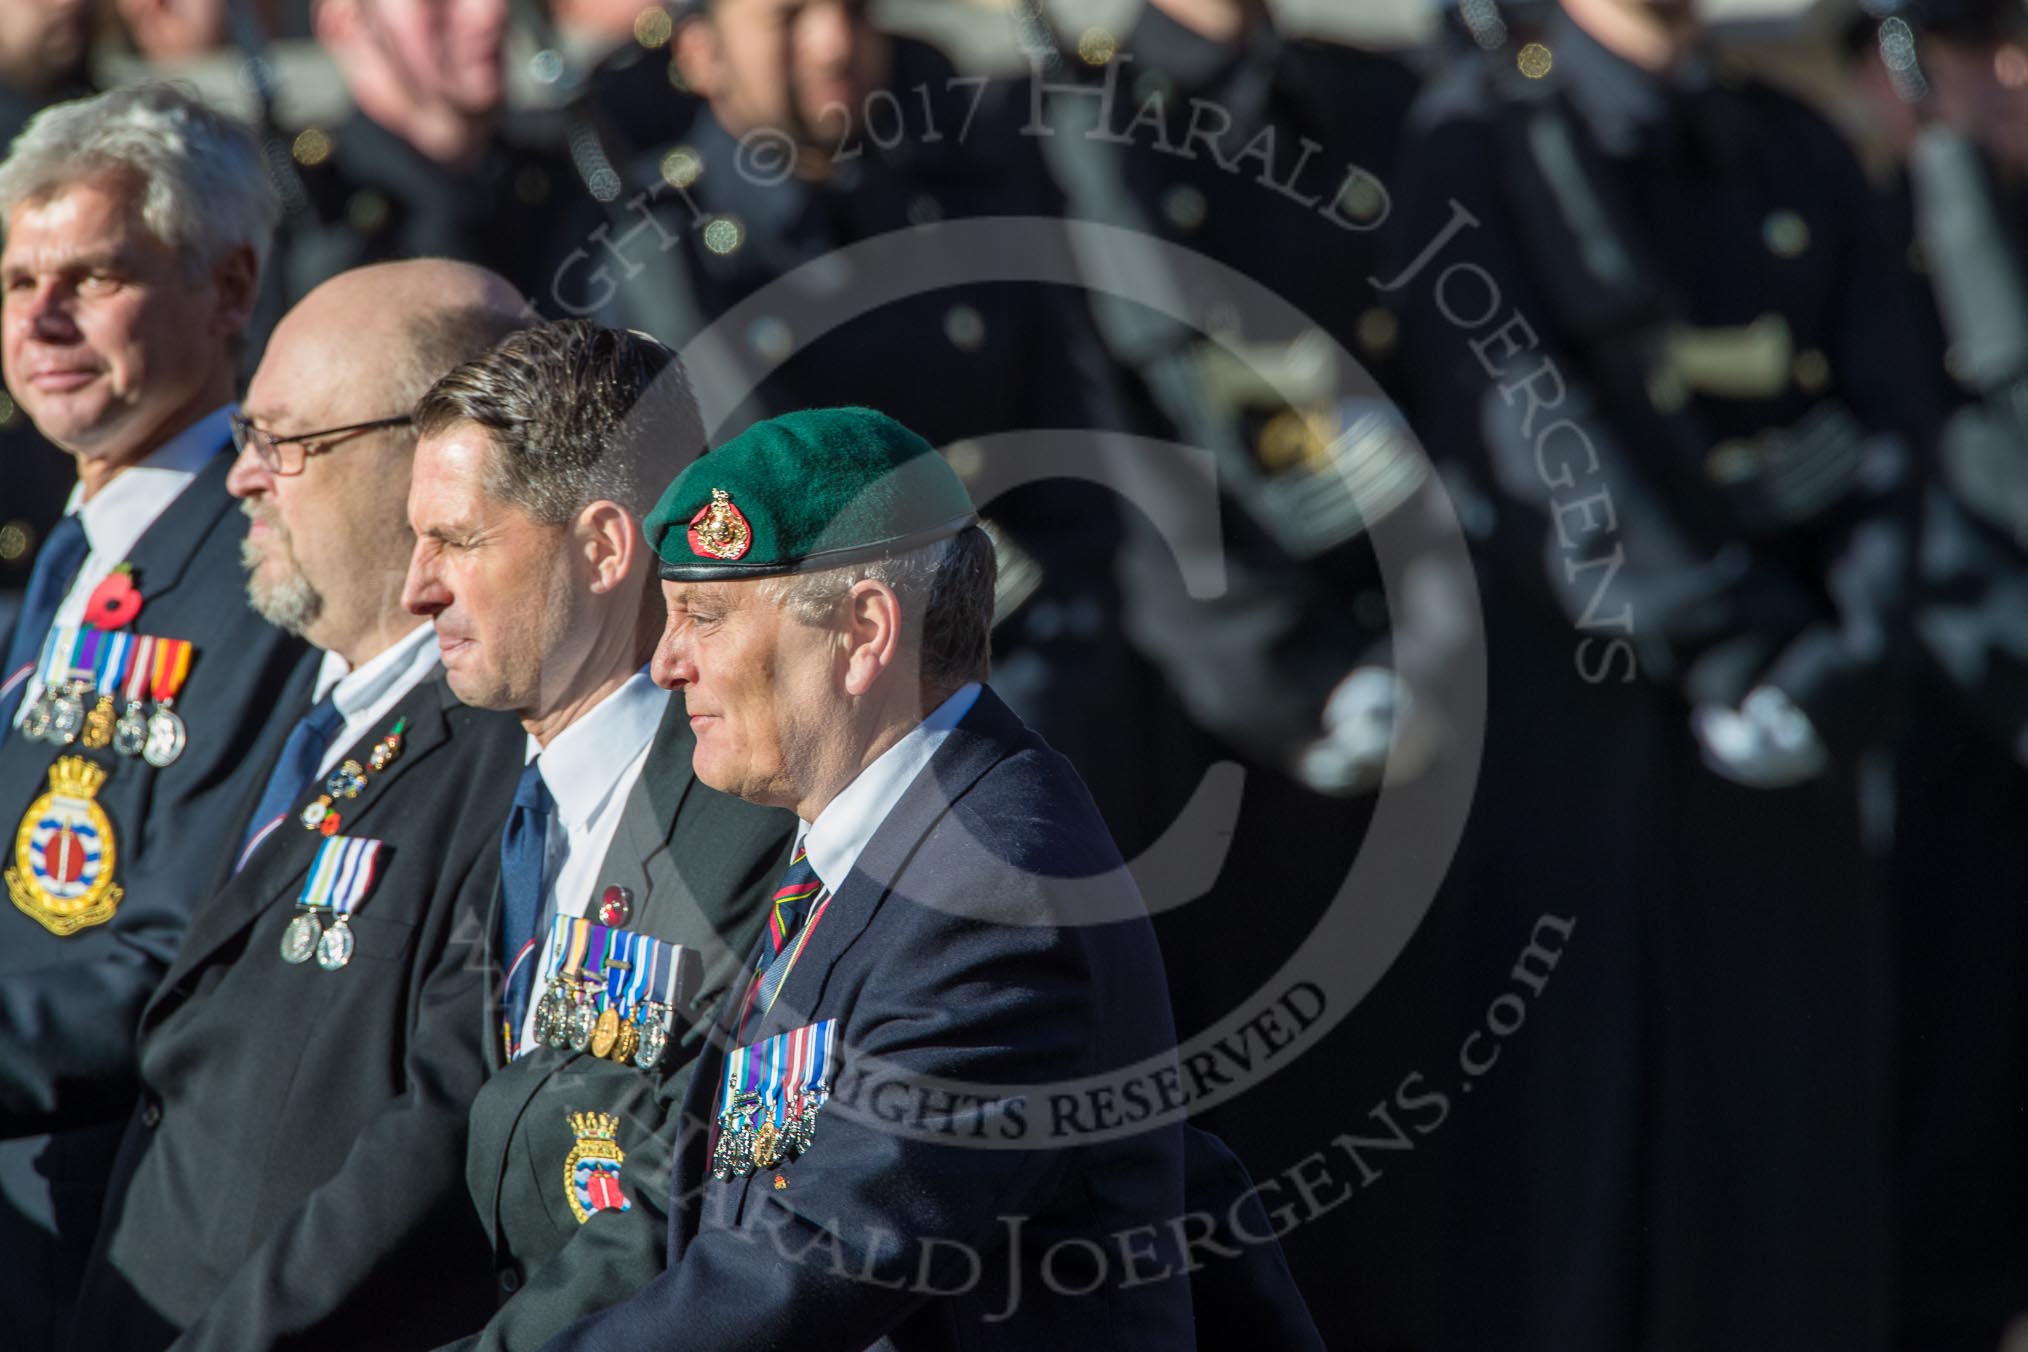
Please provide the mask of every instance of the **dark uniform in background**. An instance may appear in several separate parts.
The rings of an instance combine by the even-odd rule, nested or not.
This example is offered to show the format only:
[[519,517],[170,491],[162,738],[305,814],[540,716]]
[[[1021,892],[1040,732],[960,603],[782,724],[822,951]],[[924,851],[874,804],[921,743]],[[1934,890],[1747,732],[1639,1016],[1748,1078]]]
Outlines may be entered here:
[[[326,786],[310,785],[243,867],[202,898],[185,942],[143,1014],[138,1038],[142,1092],[119,1155],[102,1235],[85,1282],[73,1346],[98,1352],[163,1348],[427,1348],[486,1316],[489,1290],[485,1245],[460,1185],[467,1112],[486,1070],[480,1043],[488,1006],[478,942],[480,908],[497,883],[499,824],[507,812],[526,737],[515,719],[461,706],[440,676],[421,682],[345,754],[356,770],[372,764],[377,746],[396,736],[399,752],[334,805],[342,812],[339,836],[308,827],[302,814]],[[323,846],[344,839],[381,842],[370,881],[350,903],[351,957],[341,965],[285,960],[285,935],[305,912],[297,903]],[[244,824],[262,797],[258,785],[229,818]]]
[[[1187,1038],[1233,1012],[1295,951],[1343,886],[1366,837],[1372,798],[1327,795],[1378,787],[1374,780],[1331,782],[1302,753],[1325,734],[1326,699],[1358,666],[1396,671],[1432,712],[1442,701],[1407,630],[1418,618],[1390,612],[1371,532],[1386,521],[1396,584],[1404,582],[1431,484],[1428,464],[1393,403],[1399,321],[1374,288],[1399,168],[1395,153],[1417,79],[1404,65],[1347,45],[1283,34],[1262,15],[1230,42],[1211,39],[1149,3],[1107,62],[1067,52],[1047,81],[1051,116],[1044,150],[1076,216],[1129,230],[1234,271],[1291,307],[1278,313],[1249,290],[1149,249],[1082,260],[1095,286],[1143,270],[1172,285],[1205,332],[1101,293],[1091,298],[1099,328],[1134,397],[1133,416],[1149,434],[1215,452],[1224,594],[1207,600],[1188,596],[1173,555],[1143,512],[1127,511],[1127,633],[1170,683],[1200,731],[1191,781],[1215,760],[1239,759],[1248,767],[1230,843],[1205,897],[1157,917],[1180,1027]],[[1282,1170],[1365,1116],[1451,1030],[1435,1016],[1456,905],[1439,903],[1394,971],[1325,1045],[1305,1054],[1317,1071],[1273,1078],[1207,1118],[1261,1178]],[[1409,1164],[1356,1206],[1285,1234],[1282,1243],[1329,1343],[1347,1344],[1374,1331],[1372,1312],[1412,1296],[1402,1278],[1411,1246],[1433,1243],[1433,1170]],[[1389,789],[1434,804],[1444,791],[1428,783]],[[1237,343],[1258,366],[1251,372],[1220,343]]]
[[[490,1004],[485,1038],[491,1075],[472,1106],[467,1175],[472,1203],[490,1239],[501,1305],[482,1332],[457,1346],[506,1352],[535,1348],[578,1319],[625,1299],[667,1267],[671,1163],[681,1129],[679,1113],[709,1021],[765,925],[771,883],[785,867],[793,817],[751,805],[698,784],[690,765],[694,742],[682,699],[671,699],[599,873],[599,890],[586,913],[697,954],[700,971],[665,1051],[650,1069],[540,1044],[504,1066]],[[572,1115],[598,1112],[616,1118],[621,1184],[629,1205],[577,1214],[565,1165],[581,1140]],[[499,985],[498,961],[491,961],[488,989]],[[490,930],[485,953],[499,952]]]
[[[1859,168],[1822,119],[1770,89],[1690,68],[1670,79],[1635,68],[1558,14],[1531,48],[1466,57],[1431,90],[1411,126],[1398,288],[1407,298],[1416,423],[1482,531],[1491,692],[1483,788],[1466,848],[1482,946],[1460,956],[1466,999],[1498,995],[1542,910],[1574,918],[1568,950],[1443,1146],[1455,1197],[1447,1213],[1443,1276],[1478,1293],[1430,1313],[1426,1339],[1461,1347],[1878,1347],[1888,1327],[1887,941],[1875,835],[1862,824],[1860,782],[1900,708],[1913,463],[1932,435],[1932,382],[1904,359],[1913,311]],[[1829,748],[1824,773],[1788,788],[1744,789],[1708,770],[1688,724],[1692,704],[1733,707],[1761,686],[1785,691]]]
[[[600,303],[616,284],[625,314],[679,346],[783,274],[823,259],[723,333],[722,359],[762,380],[753,398],[709,431],[716,442],[768,413],[829,405],[861,404],[893,414],[943,448],[976,487],[1020,481],[1034,452],[1026,446],[989,453],[977,439],[1033,429],[1067,429],[1075,450],[1056,475],[1097,463],[1085,430],[1119,425],[1110,372],[1074,289],[988,282],[997,260],[962,256],[937,233],[937,222],[982,217],[1032,217],[1042,238],[1055,196],[1023,125],[1029,113],[1025,87],[960,75],[942,53],[919,41],[894,38],[891,76],[859,111],[821,181],[778,172],[781,138],[768,128],[743,145],[703,108],[680,143],[650,153],[629,177],[629,193],[650,193],[655,224],[635,219],[633,237],[613,231],[614,249],[565,272],[565,305]],[[1002,533],[1004,594],[995,639],[996,688],[1079,767],[1130,857],[1174,815],[1150,799],[1166,784],[1159,685],[1118,640],[1122,619],[1114,567],[1120,511],[1108,490],[1062,477],[1019,486],[988,503],[987,515]],[[870,297],[894,285],[830,254],[866,240],[914,228],[910,255],[968,280],[873,308]],[[806,330],[818,313],[848,321],[821,335]],[[715,381],[699,380],[709,422]]]
[[[1877,21],[1855,20],[1851,35],[1861,86],[1898,104],[1880,111],[1915,135],[1886,192],[1900,257],[1927,301],[1909,355],[1931,359],[1951,409],[1925,486],[1915,655],[1907,717],[1896,759],[1896,806],[1892,882],[1899,1064],[1896,1127],[1899,1345],[1925,1349],[1991,1349],[2028,1303],[2028,1092],[2028,1007],[2018,975],[2028,961],[2028,920],[2018,882],[2028,871],[2028,840],[2019,829],[2028,804],[2028,432],[2028,190],[1992,129],[1960,118],[2006,97],[1994,74],[2007,45],[2028,37],[2028,10],[2000,0],[1916,0],[1893,11],[1915,27],[1913,53],[1922,83],[1896,83],[1872,63],[1882,35]],[[2018,93],[1993,111],[2020,116]]]
[[0,917],[0,1136],[0,1248],[10,1276],[0,1287],[0,1313],[18,1347],[45,1347],[68,1308],[100,1217],[108,1167],[135,1094],[135,1032],[144,1005],[176,952],[200,889],[189,885],[225,867],[242,819],[234,812],[250,787],[259,787],[286,731],[268,717],[305,648],[259,618],[243,601],[240,547],[248,525],[223,486],[232,456],[215,454],[138,540],[127,559],[144,602],[129,631],[193,644],[189,673],[174,706],[187,727],[187,746],[173,762],[160,770],[141,757],[33,741],[16,728],[0,736],[0,819],[7,823],[8,865],[20,875],[38,802],[52,790],[51,770],[61,759],[81,755],[105,776],[90,796],[109,884],[125,889],[110,918],[67,934],[58,934],[17,903]]

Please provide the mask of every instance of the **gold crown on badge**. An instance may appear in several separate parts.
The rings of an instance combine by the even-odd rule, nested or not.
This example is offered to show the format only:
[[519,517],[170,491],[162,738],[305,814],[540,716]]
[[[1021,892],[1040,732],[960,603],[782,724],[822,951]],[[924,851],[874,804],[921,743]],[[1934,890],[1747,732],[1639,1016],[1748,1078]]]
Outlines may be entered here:
[[78,755],[59,758],[49,772],[51,790],[56,795],[75,798],[91,798],[107,778],[107,770],[92,760]]
[[571,1113],[569,1117],[572,1128],[580,1140],[603,1140],[616,1141],[619,1119],[615,1114],[595,1112]]

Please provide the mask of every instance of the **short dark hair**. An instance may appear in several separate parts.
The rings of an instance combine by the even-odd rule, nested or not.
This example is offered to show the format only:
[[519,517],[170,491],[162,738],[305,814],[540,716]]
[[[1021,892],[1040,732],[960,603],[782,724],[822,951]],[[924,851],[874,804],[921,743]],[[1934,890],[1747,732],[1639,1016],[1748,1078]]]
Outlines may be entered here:
[[570,319],[518,331],[438,379],[415,405],[417,435],[429,436],[466,421],[485,429],[492,441],[485,486],[492,496],[515,504],[546,525],[567,520],[594,501],[613,501],[638,517],[646,515],[669,482],[705,449],[702,417],[686,371],[675,351],[646,334]]

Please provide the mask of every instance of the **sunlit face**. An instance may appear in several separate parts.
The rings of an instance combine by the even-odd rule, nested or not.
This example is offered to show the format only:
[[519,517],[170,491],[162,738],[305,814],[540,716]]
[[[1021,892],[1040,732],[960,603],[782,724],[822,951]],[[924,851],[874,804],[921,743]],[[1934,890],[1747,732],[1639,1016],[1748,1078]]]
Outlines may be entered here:
[[[331,609],[346,627],[377,617],[405,570],[412,543],[406,524],[407,429],[398,427],[350,433],[320,440],[293,476],[273,473],[250,446],[237,456],[226,483],[252,522],[242,546],[250,603],[265,619],[293,633],[316,632],[317,621]],[[249,421],[285,440],[290,433],[358,423],[396,413],[396,399],[365,372],[341,338],[290,317],[276,329],[241,407]]]
[[817,763],[816,749],[835,737],[843,722],[842,661],[834,630],[799,623],[761,592],[761,581],[662,583],[668,619],[650,669],[658,685],[682,694],[695,738],[692,767],[701,783],[755,803],[794,808],[808,791],[809,767]]
[[763,127],[800,131],[816,144],[834,146],[865,121],[864,100],[887,79],[891,52],[889,40],[868,21],[866,0],[717,0],[695,36],[687,34],[685,76],[710,102],[719,121],[737,133]]
[[503,46],[508,18],[508,0],[357,0],[368,31],[376,35],[384,53],[397,68],[398,77],[421,99],[442,102],[469,114],[489,114],[501,105],[504,88]]
[[515,712],[526,719],[542,716],[559,700],[586,643],[572,631],[573,593],[568,526],[539,524],[517,506],[496,499],[484,489],[484,473],[492,447],[484,429],[462,422],[418,441],[407,509],[416,540],[402,599],[407,609],[432,619],[448,681],[461,702],[477,707]]
[[148,230],[140,217],[141,185],[127,174],[111,173],[86,178],[20,204],[12,214],[0,260],[0,346],[8,388],[46,439],[81,457],[124,461],[143,453],[204,409],[195,407],[215,375],[218,290],[211,278],[193,274],[173,249]]

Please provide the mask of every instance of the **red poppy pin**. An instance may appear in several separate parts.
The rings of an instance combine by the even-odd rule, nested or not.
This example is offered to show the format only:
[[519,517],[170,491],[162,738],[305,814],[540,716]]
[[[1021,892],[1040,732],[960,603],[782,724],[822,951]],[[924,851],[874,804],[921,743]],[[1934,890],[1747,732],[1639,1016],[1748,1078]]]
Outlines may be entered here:
[[131,625],[142,609],[144,598],[134,583],[130,564],[122,563],[100,583],[91,595],[86,605],[84,620],[101,630],[112,631]]

